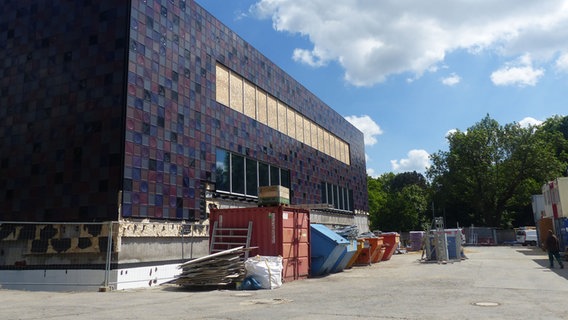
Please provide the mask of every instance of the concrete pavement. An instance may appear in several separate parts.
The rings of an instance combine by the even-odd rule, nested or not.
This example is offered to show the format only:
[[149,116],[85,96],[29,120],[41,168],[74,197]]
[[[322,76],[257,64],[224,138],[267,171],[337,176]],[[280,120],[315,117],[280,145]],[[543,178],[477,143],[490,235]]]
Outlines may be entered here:
[[550,319],[568,319],[568,269],[549,269],[546,253],[536,247],[504,247],[465,247],[468,260],[444,264],[419,262],[420,252],[392,256],[391,260],[364,267],[357,267],[329,276],[285,283],[280,289],[252,291],[220,290],[206,291],[191,291],[171,285],[145,289],[102,293],[94,292],[69,292],[65,293],[0,290],[0,319],[252,319]]

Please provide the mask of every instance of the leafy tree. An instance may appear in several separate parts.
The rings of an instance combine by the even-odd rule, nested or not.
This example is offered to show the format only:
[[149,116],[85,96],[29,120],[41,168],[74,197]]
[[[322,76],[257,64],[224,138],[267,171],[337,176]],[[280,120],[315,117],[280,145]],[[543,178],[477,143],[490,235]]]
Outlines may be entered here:
[[385,190],[383,181],[377,178],[377,179],[367,176],[367,180],[369,203],[369,218],[372,230],[378,225],[378,218],[380,210],[385,206],[387,195]]
[[415,184],[404,186],[400,191],[389,193],[385,206],[379,214],[378,225],[379,229],[383,231],[408,231],[420,229],[424,219],[423,213],[425,212],[427,205],[427,194],[426,190]]
[[375,179],[368,177],[369,200],[371,229],[375,230],[390,231],[406,231],[415,230],[420,227],[424,220],[423,216],[428,202],[427,183],[423,175],[415,172],[408,172],[398,174],[390,173],[386,173]]
[[563,164],[557,159],[550,134],[532,127],[524,128],[515,123],[502,126],[488,115],[465,132],[458,131],[448,136],[449,151],[439,151],[431,156],[432,164],[427,173],[432,182],[434,193],[434,201],[447,210],[449,221],[464,224],[473,223],[486,226],[509,226],[518,212],[518,208],[530,205],[530,194],[540,193],[539,185],[557,176],[562,170]]
[[562,116],[555,116],[548,119],[538,128],[539,132],[546,136],[549,142],[552,143],[555,149],[556,156],[563,164],[564,171],[563,174],[564,176],[568,176],[568,116],[560,117]]

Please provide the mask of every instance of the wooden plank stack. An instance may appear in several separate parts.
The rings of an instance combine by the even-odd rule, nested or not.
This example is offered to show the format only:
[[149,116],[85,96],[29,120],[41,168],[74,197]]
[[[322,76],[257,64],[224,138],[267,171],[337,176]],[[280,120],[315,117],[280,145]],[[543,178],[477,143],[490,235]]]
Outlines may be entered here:
[[180,267],[183,271],[174,279],[173,283],[183,287],[208,286],[223,286],[232,284],[243,280],[245,276],[246,272],[242,255],[248,250],[241,246],[239,247],[219,252],[206,256],[183,263]]

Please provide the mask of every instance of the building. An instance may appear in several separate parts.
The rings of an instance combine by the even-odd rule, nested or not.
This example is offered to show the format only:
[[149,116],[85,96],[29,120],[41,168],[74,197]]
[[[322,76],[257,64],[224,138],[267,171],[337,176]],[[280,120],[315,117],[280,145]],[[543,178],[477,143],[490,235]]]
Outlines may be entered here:
[[[179,262],[172,246],[179,248],[178,236],[184,233],[202,247],[207,226],[207,208],[209,204],[225,207],[256,206],[259,185],[282,185],[290,188],[290,204],[321,208],[323,216],[348,217],[347,221],[365,221],[368,205],[363,134],[336,112],[192,0],[77,1],[8,1],[0,3],[0,178],[0,222],[0,240],[5,249],[0,257],[0,264],[9,269],[19,262],[19,269],[40,269],[51,263],[59,265],[69,260],[64,254],[84,252],[86,265],[104,265],[103,251],[112,255],[111,269],[151,265],[157,261]],[[157,254],[148,253],[146,245],[160,242],[156,238],[169,238]],[[26,251],[26,257],[18,257],[10,247]]]

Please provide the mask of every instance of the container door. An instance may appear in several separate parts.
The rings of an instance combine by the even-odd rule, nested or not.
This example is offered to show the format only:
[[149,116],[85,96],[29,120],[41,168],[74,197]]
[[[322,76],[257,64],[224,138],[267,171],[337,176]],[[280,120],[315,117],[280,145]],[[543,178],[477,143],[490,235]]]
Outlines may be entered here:
[[307,278],[309,270],[309,256],[308,231],[309,222],[307,213],[290,210],[284,210],[282,213],[282,235],[283,255],[283,278],[286,282],[298,279]]

